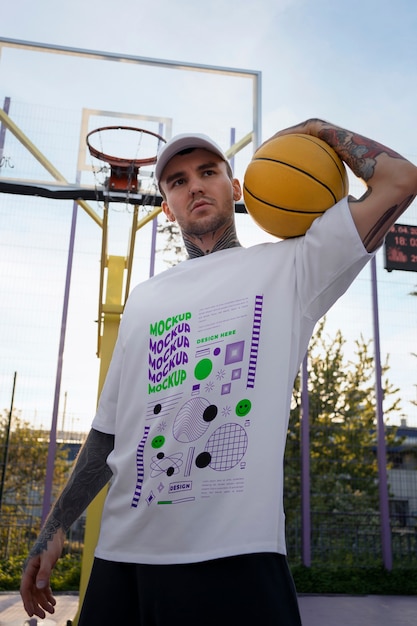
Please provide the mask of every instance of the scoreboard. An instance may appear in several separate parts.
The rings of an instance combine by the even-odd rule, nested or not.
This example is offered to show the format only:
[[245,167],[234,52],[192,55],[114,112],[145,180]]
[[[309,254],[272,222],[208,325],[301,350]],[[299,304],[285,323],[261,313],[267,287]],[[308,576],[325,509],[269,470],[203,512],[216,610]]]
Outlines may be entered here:
[[385,269],[389,272],[393,270],[417,271],[417,226],[398,224],[394,224],[386,235],[384,246],[385,258]]

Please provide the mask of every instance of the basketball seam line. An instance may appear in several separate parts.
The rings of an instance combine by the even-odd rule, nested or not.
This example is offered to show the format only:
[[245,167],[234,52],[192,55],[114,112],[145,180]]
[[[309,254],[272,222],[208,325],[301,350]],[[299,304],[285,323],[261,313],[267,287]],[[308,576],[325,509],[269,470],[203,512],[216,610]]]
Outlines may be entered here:
[[[325,141],[317,137],[317,138],[311,136],[305,135],[303,139],[312,143],[321,150],[325,152],[328,157],[333,161],[339,170],[340,171],[339,165],[338,161],[334,159],[332,153],[325,149],[325,147],[319,143],[318,143],[313,139],[317,139],[324,143],[327,143]],[[328,144],[325,144],[329,146],[333,152],[335,152],[334,148]]]
[[244,185],[243,187],[245,192],[253,198],[258,201],[265,205],[272,207],[272,208],[281,210],[285,212],[292,213],[300,215],[312,216],[316,215],[318,217],[322,215],[324,211],[318,211],[314,212],[306,211],[295,210],[274,204],[262,199],[255,195]]
[[336,202],[336,198],[334,193],[331,188],[313,175],[298,167],[275,158],[259,157],[255,159],[258,161],[267,161],[280,164],[300,172],[321,185],[330,192],[335,204]]
[[[339,171],[340,175],[343,180],[346,170],[343,162],[339,156],[340,161],[335,159],[332,152],[328,152],[328,150],[314,140],[314,139],[324,140],[317,137],[311,137],[308,135],[296,135],[301,138],[305,141],[309,141],[310,143],[314,143],[314,145],[327,155],[333,162]],[[338,156],[333,147],[329,146],[336,155]],[[340,162],[342,165],[343,170],[340,167]]]
[[[329,153],[322,145],[321,145],[315,142],[314,139],[307,135],[303,137],[304,140],[309,141],[313,143],[330,157],[330,158],[333,162],[337,168],[341,176],[343,183],[344,181],[344,173],[346,173],[345,167],[343,161],[341,161],[343,170],[340,169],[339,163],[333,156],[330,151]],[[346,189],[344,189],[344,193],[346,193]],[[332,150],[334,151],[334,147],[333,149],[331,145]],[[345,185],[342,186],[345,187]]]

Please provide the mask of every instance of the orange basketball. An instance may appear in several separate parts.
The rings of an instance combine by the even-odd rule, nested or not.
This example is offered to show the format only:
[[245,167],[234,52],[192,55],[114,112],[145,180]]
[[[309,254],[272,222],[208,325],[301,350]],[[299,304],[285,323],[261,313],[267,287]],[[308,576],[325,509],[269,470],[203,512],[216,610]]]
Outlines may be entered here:
[[292,134],[279,136],[263,145],[256,151],[245,172],[243,189],[244,201],[248,212],[259,226],[270,234],[283,238],[299,236],[304,234],[315,219],[348,194],[348,178],[346,168],[337,154],[327,143],[313,136],[301,134]]

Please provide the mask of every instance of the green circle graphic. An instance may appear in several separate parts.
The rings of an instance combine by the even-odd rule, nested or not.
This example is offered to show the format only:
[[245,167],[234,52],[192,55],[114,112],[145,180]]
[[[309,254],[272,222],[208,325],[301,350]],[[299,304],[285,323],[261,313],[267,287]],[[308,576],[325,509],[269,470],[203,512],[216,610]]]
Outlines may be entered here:
[[211,360],[209,359],[202,359],[195,367],[194,374],[196,379],[198,380],[202,380],[208,377],[210,374],[212,370],[213,365]]

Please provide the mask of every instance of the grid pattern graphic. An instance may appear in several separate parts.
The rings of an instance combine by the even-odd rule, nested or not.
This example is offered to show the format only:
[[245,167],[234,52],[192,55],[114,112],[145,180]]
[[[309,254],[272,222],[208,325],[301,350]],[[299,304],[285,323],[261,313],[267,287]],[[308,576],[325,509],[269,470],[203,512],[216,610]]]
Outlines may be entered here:
[[234,423],[228,423],[217,429],[210,437],[205,447],[205,451],[210,453],[211,456],[210,467],[217,471],[226,471],[236,466],[243,457],[246,451],[248,443],[248,438],[245,429],[238,424]]

